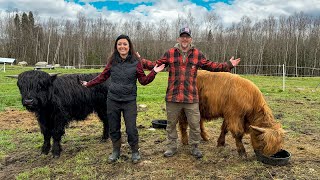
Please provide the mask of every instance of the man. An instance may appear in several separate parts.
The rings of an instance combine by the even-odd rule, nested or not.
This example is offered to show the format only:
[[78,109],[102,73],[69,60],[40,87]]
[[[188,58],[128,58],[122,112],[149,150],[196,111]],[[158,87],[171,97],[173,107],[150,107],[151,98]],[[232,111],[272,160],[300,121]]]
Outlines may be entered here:
[[[166,127],[168,144],[167,145],[167,149],[164,153],[164,157],[172,157],[177,151],[177,141],[178,137],[176,128],[178,115],[181,110],[185,112],[190,129],[189,135],[190,135],[189,143],[191,146],[191,154],[198,159],[203,157],[202,153],[199,149],[198,146],[200,142],[200,119],[199,104],[198,91],[196,85],[197,68],[199,68],[211,71],[219,71],[230,72],[230,70],[240,62],[240,58],[236,59],[232,57],[229,62],[221,63],[208,61],[203,54],[199,50],[195,48],[192,42],[191,30],[187,27],[185,27],[179,30],[179,36],[177,40],[178,43],[172,48],[171,48],[164,54],[162,58],[156,61],[157,65],[165,64],[169,71],[168,84],[166,96],[166,107],[168,123]],[[147,60],[141,59],[145,69],[152,69],[155,64]]]

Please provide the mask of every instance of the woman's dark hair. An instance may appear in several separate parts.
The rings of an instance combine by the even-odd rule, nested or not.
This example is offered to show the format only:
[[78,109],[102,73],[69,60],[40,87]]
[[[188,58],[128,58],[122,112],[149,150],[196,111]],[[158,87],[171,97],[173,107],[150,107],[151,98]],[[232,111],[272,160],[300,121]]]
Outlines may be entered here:
[[112,63],[116,58],[120,58],[120,55],[117,49],[117,44],[120,39],[126,39],[128,41],[129,45],[128,60],[131,62],[138,60],[139,62],[140,58],[137,55],[135,51],[132,43],[130,39],[127,35],[121,35],[117,37],[115,42],[114,45],[114,50],[112,54],[109,58],[107,63],[111,62]]

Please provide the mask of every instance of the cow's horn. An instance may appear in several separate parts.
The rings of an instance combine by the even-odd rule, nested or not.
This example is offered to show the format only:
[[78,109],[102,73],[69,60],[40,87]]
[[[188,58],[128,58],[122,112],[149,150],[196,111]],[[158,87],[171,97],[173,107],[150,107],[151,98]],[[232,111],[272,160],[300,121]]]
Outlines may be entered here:
[[250,125],[251,128],[262,133],[264,133],[266,131],[265,128],[261,128],[256,126]]
[[50,76],[55,76],[59,74],[62,74],[60,73],[49,73]]
[[5,77],[13,78],[18,79],[18,75],[6,75]]

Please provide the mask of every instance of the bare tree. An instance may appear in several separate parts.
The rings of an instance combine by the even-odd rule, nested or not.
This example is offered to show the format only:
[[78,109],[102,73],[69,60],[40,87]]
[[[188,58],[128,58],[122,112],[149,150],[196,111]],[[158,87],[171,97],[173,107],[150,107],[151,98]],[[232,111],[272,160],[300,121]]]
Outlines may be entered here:
[[[204,19],[200,19],[189,11],[184,16],[180,14],[176,20],[170,23],[163,19],[155,23],[143,22],[133,17],[129,20],[122,20],[115,23],[101,17],[94,19],[90,19],[80,12],[75,20],[54,19],[50,18],[46,21],[37,19],[32,12],[26,13],[15,11],[7,11],[7,17],[0,17],[0,56],[13,57],[20,61],[24,60],[31,64],[41,60],[50,63],[59,63],[63,65],[104,65],[114,48],[113,44],[116,37],[121,34],[129,35],[141,55],[148,59],[155,60],[162,56],[165,50],[173,46],[175,42],[180,28],[188,25],[191,29],[195,45],[202,50],[208,59],[216,61],[225,61],[232,56],[243,58],[241,65],[247,65],[245,68],[238,68],[236,73],[257,73],[261,74],[278,73],[272,66],[267,68],[263,65],[274,65],[285,64],[288,68],[288,75],[300,76],[309,73],[303,70],[300,66],[318,68],[320,64],[320,17],[312,17],[300,12],[288,17],[284,16],[277,18],[270,16],[253,24],[249,17],[244,16],[239,23],[234,23],[229,26],[223,26],[220,17],[213,13],[208,13]],[[313,70],[311,74],[320,75],[319,71]],[[254,68],[248,65],[261,65]]]

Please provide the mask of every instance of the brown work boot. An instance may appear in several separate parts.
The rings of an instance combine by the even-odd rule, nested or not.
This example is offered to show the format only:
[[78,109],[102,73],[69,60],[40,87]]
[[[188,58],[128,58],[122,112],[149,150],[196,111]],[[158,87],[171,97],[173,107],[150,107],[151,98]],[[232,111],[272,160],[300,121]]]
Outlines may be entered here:
[[198,159],[202,158],[203,156],[202,152],[199,150],[198,145],[199,144],[194,144],[192,145],[191,154]]

